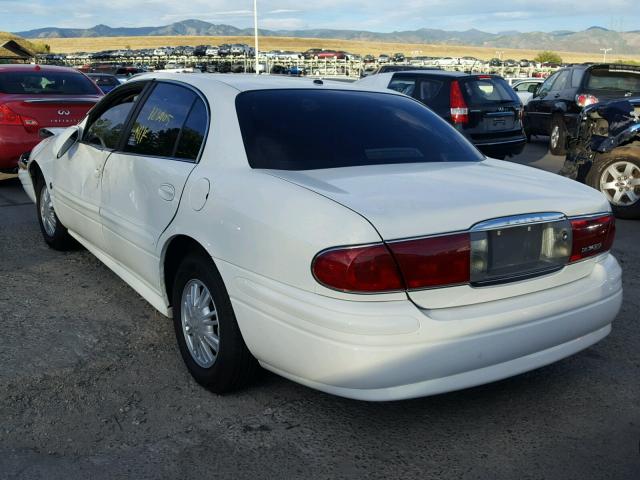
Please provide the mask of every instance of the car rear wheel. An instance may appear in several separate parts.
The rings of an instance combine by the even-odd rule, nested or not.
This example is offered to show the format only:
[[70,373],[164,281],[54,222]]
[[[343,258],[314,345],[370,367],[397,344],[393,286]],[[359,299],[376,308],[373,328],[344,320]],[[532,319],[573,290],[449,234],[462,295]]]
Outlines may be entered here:
[[55,212],[49,189],[45,182],[41,179],[36,185],[37,199],[37,208],[39,224],[41,232],[45,241],[51,248],[62,251],[70,249],[74,245],[74,241],[58,218]]
[[222,279],[213,261],[203,254],[190,254],[179,265],[173,287],[172,299],[174,328],[181,355],[190,373],[199,384],[216,393],[224,393],[242,388],[253,379],[258,368],[257,362],[248,349],[243,339],[228,295]]
[[554,115],[551,126],[549,146],[550,152],[554,155],[565,155],[566,153],[567,130],[562,115]]
[[620,218],[636,219],[640,217],[640,148],[627,148],[623,147],[597,157],[592,168],[587,177],[587,184],[601,191],[608,199],[616,216]]

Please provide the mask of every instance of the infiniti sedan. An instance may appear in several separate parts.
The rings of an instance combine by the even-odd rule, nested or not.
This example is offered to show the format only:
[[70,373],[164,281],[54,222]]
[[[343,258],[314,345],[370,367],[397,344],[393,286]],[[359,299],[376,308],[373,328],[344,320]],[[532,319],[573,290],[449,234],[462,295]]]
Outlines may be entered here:
[[87,112],[103,95],[102,91],[88,78],[82,73],[70,68],[41,65],[0,65],[0,172],[14,172],[17,168],[19,157],[40,142],[39,132],[40,128],[64,128],[76,124],[83,119]]
[[77,240],[173,323],[182,359],[197,382],[217,393],[228,392],[248,384],[259,366],[313,388],[347,397],[368,400],[406,399],[460,389],[501,379],[549,364],[586,348],[607,336],[622,302],[621,269],[609,251],[616,231],[608,202],[599,191],[555,175],[483,156],[462,134],[418,101],[395,92],[319,80],[246,76],[155,73],[138,76],[106,96],[80,124],[41,142],[21,166],[19,176],[34,202],[44,241],[54,249],[65,249]]

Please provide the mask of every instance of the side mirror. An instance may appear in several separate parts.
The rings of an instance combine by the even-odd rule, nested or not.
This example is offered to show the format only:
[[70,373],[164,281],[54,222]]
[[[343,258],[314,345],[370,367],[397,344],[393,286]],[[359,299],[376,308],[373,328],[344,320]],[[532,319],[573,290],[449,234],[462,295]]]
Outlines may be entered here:
[[60,158],[67,153],[70,148],[76,143],[78,142],[81,136],[81,128],[78,126],[69,127],[69,128],[59,135],[57,137],[55,141],[54,150],[56,152],[57,158]]

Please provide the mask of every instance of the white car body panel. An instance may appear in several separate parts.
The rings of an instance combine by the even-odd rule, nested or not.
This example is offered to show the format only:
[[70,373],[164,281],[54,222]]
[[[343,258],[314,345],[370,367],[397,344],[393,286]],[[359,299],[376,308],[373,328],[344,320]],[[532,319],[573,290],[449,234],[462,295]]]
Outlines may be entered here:
[[105,165],[102,181],[102,207],[100,211],[105,248],[114,258],[134,271],[147,282],[159,290],[163,287],[159,281],[159,256],[157,252],[157,243],[161,235],[173,218],[178,208],[185,183],[195,164],[188,162],[175,161],[159,158],[113,152]]
[[[185,236],[197,241],[209,254],[221,273],[247,347],[263,366],[297,382],[338,395],[369,400],[392,400],[439,393],[497,380],[545,365],[585,348],[606,336],[622,302],[621,271],[614,257],[607,253],[567,266],[558,272],[529,280],[488,287],[459,286],[414,292],[365,295],[338,292],[318,284],[310,269],[315,254],[329,247],[376,243],[386,240],[465,230],[480,221],[507,215],[552,211],[570,216],[610,211],[602,194],[569,180],[526,167],[488,159],[475,163],[389,165],[299,172],[250,169],[235,111],[235,95],[244,90],[278,88],[332,88],[376,91],[375,80],[348,85],[325,81],[322,87],[307,79],[264,78],[248,75],[200,75],[157,73],[138,76],[132,82],[155,78],[187,83],[198,89],[213,107],[210,128],[199,164],[184,163],[115,154],[107,159],[101,179],[99,222],[78,222],[83,208],[73,211],[56,192],[74,190],[84,203],[91,203],[90,177],[95,178],[96,160],[70,172],[63,159],[55,159],[52,141],[45,140],[30,156],[53,187],[53,204],[71,234],[163,314],[172,314],[164,278],[164,257],[173,239]],[[174,185],[175,197],[169,201],[158,196],[164,184]],[[26,190],[32,189],[32,177],[24,169],[19,173]]]

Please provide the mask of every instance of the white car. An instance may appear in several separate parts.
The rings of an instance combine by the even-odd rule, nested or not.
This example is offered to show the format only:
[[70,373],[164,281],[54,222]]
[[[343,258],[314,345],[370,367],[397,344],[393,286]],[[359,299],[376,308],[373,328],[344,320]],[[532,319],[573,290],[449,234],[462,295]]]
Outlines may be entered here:
[[[164,315],[172,317],[181,354],[194,379],[215,392],[227,392],[248,383],[258,365],[310,387],[354,399],[393,400],[436,394],[494,381],[540,367],[585,349],[608,335],[622,302],[621,269],[609,251],[614,235],[614,221],[604,195],[580,183],[524,166],[485,158],[456,130],[417,101],[395,92],[319,80],[230,75],[195,75],[157,72],[138,76],[105,97],[81,124],[41,142],[21,166],[19,175],[26,191],[35,202],[44,240],[55,249],[67,248],[72,237],[83,245]],[[274,115],[275,111],[296,112],[292,115]]]
[[520,100],[523,105],[527,105],[537,90],[544,81],[544,79],[536,78],[529,78],[525,79],[520,79],[512,83],[512,87],[520,99]]
[[457,66],[461,64],[460,62],[460,58],[456,57],[441,57],[443,58],[438,58],[434,60],[433,64],[437,66]]

